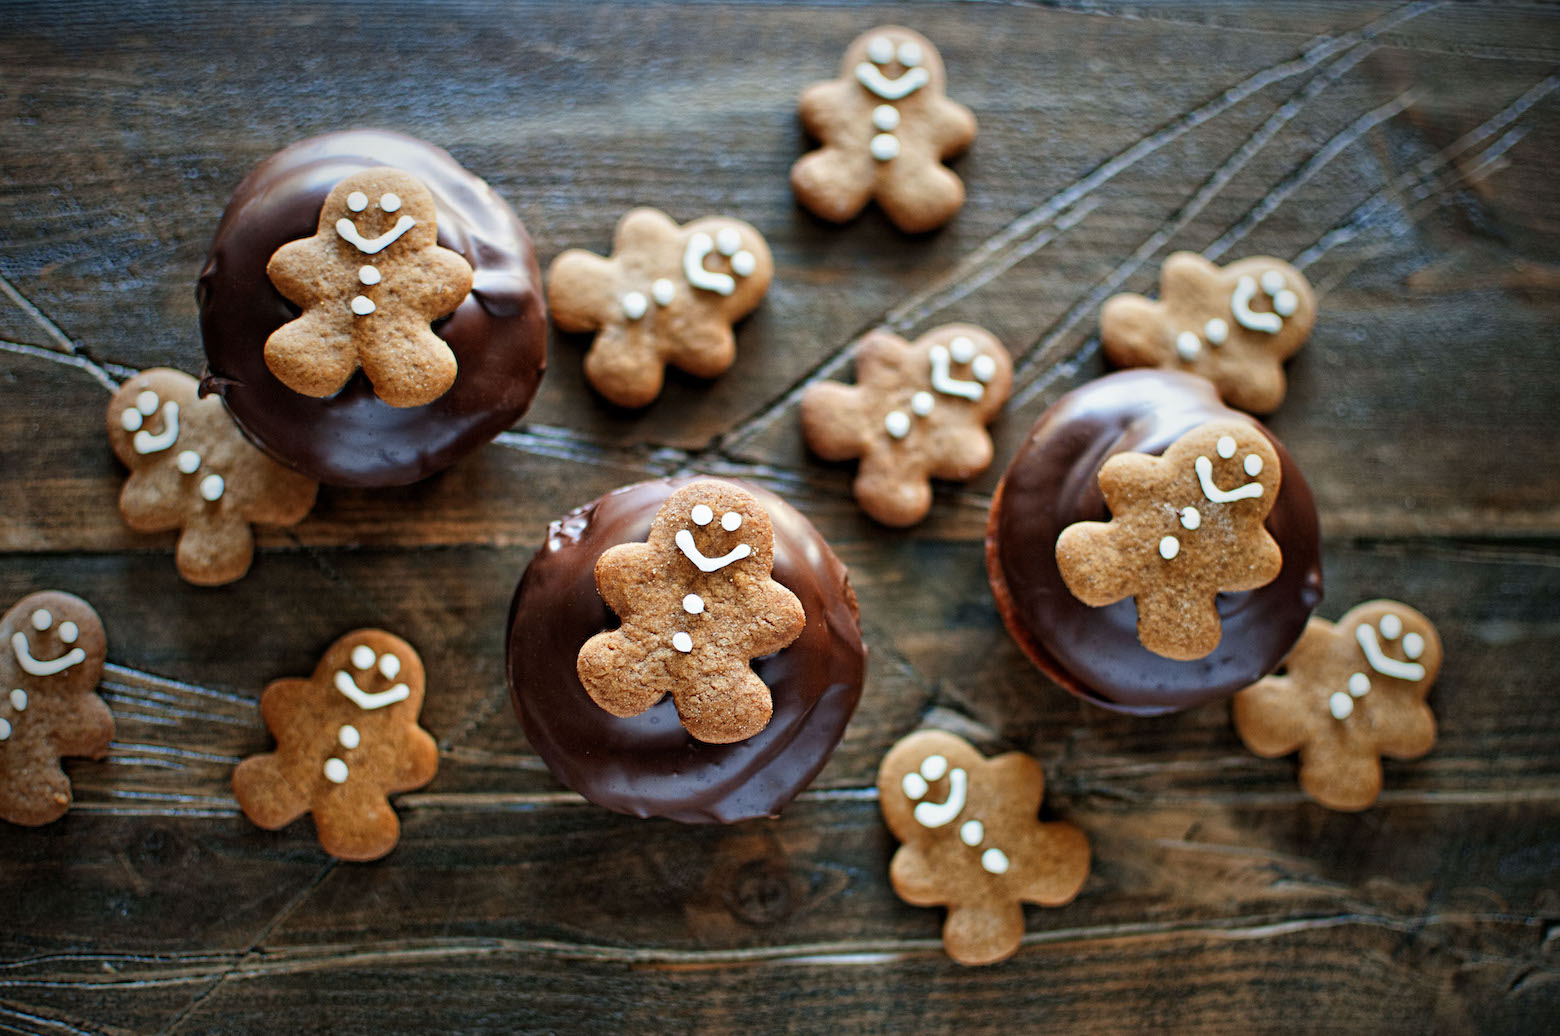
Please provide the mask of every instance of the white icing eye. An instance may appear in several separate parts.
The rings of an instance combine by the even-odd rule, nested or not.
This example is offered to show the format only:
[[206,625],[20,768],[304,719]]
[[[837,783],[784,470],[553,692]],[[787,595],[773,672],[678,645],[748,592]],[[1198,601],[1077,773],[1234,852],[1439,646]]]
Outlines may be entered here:
[[1280,291],[1284,290],[1285,282],[1282,274],[1275,270],[1270,270],[1263,273],[1260,278],[1260,284],[1264,292],[1271,296],[1277,295]]
[[993,874],[999,875],[1007,872],[1009,868],[1009,860],[1001,850],[992,847],[983,853],[981,859],[983,869]]
[[743,519],[742,515],[733,511],[728,511],[722,516],[721,525],[724,530],[729,532],[737,530],[742,525]]
[[31,615],[31,621],[34,629],[40,632],[46,631],[53,624],[53,617],[51,613],[44,609],[38,609]]
[[691,653],[693,645],[690,635],[685,632],[680,631],[674,634],[672,642],[675,649],[682,653]]
[[993,357],[983,354],[975,358],[971,365],[972,372],[977,381],[984,383],[989,383],[996,374],[996,364]]
[[901,411],[893,410],[886,415],[884,421],[885,429],[892,438],[901,439],[908,435],[911,425],[910,418]]
[[1201,352],[1201,342],[1193,332],[1183,331],[1178,334],[1176,341],[1176,350],[1179,357],[1186,362],[1193,362]]
[[377,309],[376,305],[373,301],[362,295],[358,295],[351,300],[351,308],[354,313],[359,316],[364,316],[372,314]]
[[1166,560],[1172,560],[1178,555],[1180,548],[1179,540],[1174,536],[1164,536],[1159,543],[1159,551],[1162,557]]
[[1221,458],[1228,459],[1234,456],[1237,448],[1235,441],[1231,436],[1223,436],[1217,441],[1216,448],[1218,454]]
[[221,498],[225,490],[225,484],[223,478],[215,473],[205,477],[201,482],[199,488],[200,495],[208,502],[215,502]]
[[145,390],[138,394],[136,401],[136,407],[144,416],[150,416],[156,412],[160,402],[157,394],[151,390]]
[[874,127],[885,132],[894,130],[899,124],[901,117],[899,112],[893,105],[881,104],[874,109],[872,119]]
[[380,200],[380,206],[382,210],[387,213],[392,213],[401,209],[402,201],[397,194],[391,193],[385,193]]
[[980,844],[984,835],[983,824],[978,820],[969,820],[961,826],[959,834],[962,841],[968,846],[974,847]]
[[1347,685],[1349,693],[1353,698],[1359,698],[1370,691],[1370,682],[1365,673],[1355,672],[1349,677]]
[[59,636],[62,642],[66,644],[71,644],[75,643],[79,636],[79,628],[73,621],[66,621],[60,625],[59,632]]
[[19,712],[26,710],[28,703],[28,696],[25,690],[18,688],[12,690],[9,696],[13,709]]
[[924,759],[920,767],[920,774],[929,781],[935,781],[940,779],[947,773],[948,765],[946,758],[940,755],[931,755]]
[[886,64],[894,59],[894,46],[891,40],[885,36],[875,36],[869,41],[867,49],[868,55],[871,60],[879,65]]
[[338,739],[340,744],[349,750],[357,748],[361,742],[360,734],[354,726],[348,724],[341,727],[338,733]]
[[364,643],[353,647],[351,654],[351,661],[354,667],[360,670],[368,670],[374,666],[376,659],[376,654],[372,648]]
[[705,609],[705,603],[702,597],[695,593],[690,593],[684,597],[682,604],[684,611],[689,614],[694,615],[702,614]]
[[1332,694],[1329,700],[1329,710],[1334,718],[1341,721],[1348,718],[1354,710],[1354,701],[1346,692],[1339,691]]
[[691,520],[697,525],[702,527],[709,524],[713,519],[713,512],[711,508],[703,504],[697,504],[692,509],[690,513]]
[[1400,619],[1395,613],[1387,613],[1379,620],[1379,628],[1382,636],[1388,640],[1395,640],[1402,632],[1402,624]]
[[1274,298],[1273,307],[1275,312],[1284,317],[1292,316],[1298,308],[1298,298],[1293,291],[1286,289],[1279,292]]
[[1419,633],[1411,632],[1403,637],[1403,647],[1406,657],[1411,660],[1420,658],[1425,648],[1424,639]]
[[354,191],[349,194],[346,204],[350,211],[355,212],[361,212],[368,206],[368,200],[365,194],[359,191]]
[[1200,525],[1201,520],[1200,513],[1194,506],[1186,506],[1180,513],[1180,521],[1184,528],[1191,530],[1196,530]]
[[749,276],[756,270],[756,259],[749,251],[743,250],[736,253],[731,259],[731,265],[735,274],[744,277]]
[[949,352],[953,361],[959,363],[967,363],[975,357],[976,348],[972,340],[964,336],[957,336],[949,344]]
[[141,428],[143,423],[143,417],[138,410],[133,407],[128,407],[121,413],[121,425],[126,431],[133,432]]
[[645,296],[639,292],[630,292],[622,297],[622,306],[625,316],[631,320],[638,320],[644,315],[648,308],[648,302]]
[[717,234],[715,243],[717,249],[723,256],[733,256],[741,246],[741,239],[740,234],[735,228],[727,226],[721,229]]
[[323,769],[325,777],[333,783],[342,784],[347,780],[349,773],[347,765],[341,760],[337,758],[326,759]]
[[359,271],[359,279],[362,284],[367,285],[374,285],[380,282],[382,278],[380,272],[376,268],[371,265],[363,265]]
[[911,401],[911,409],[918,416],[928,416],[934,408],[934,398],[930,392],[920,391],[914,394]]
[[1246,473],[1250,476],[1254,477],[1260,474],[1263,468],[1263,462],[1261,456],[1254,454],[1248,454],[1244,460],[1243,467]]
[[905,775],[902,781],[902,788],[906,796],[914,801],[922,798],[928,793],[929,789],[927,782],[919,773],[911,772]]
[[920,64],[923,56],[920,46],[913,41],[905,41],[898,48],[898,56],[900,63],[908,67],[914,67]]
[[675,296],[675,286],[670,279],[661,278],[652,283],[651,294],[655,302],[662,306],[670,305]]
[[193,474],[199,469],[202,459],[197,452],[190,450],[183,450],[176,456],[176,467],[183,474]]
[[394,679],[399,673],[401,669],[400,659],[393,653],[387,653],[378,659],[378,669],[386,679]]

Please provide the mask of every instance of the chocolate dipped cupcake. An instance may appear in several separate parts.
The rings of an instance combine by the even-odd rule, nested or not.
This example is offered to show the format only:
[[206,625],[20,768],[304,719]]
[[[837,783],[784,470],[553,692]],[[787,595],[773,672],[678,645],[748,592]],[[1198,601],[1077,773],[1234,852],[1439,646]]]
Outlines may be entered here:
[[372,487],[409,484],[441,470],[515,422],[530,404],[545,366],[544,300],[533,245],[521,221],[502,199],[443,150],[411,137],[385,131],[363,130],[328,134],[295,143],[258,165],[236,189],[216,232],[197,290],[207,365],[201,391],[218,393],[244,434],[273,457],[316,480],[341,485]]
[[619,489],[556,520],[522,578],[512,604],[507,645],[508,676],[514,708],[531,744],[559,780],[599,806],[636,816],[725,823],[775,815],[815,777],[835,749],[860,697],[866,664],[856,602],[845,568],[808,520],[773,493],[732,480],[686,477],[645,482]]
[[1008,629],[1037,667],[1069,691],[1105,707],[1142,715],[1170,712],[1228,696],[1275,670],[1299,637],[1322,594],[1318,522],[1312,495],[1297,466],[1278,441],[1254,419],[1224,406],[1210,381],[1170,371],[1138,370],[1107,375],[1066,394],[1039,419],[999,485],[987,524],[986,557],[993,593]]

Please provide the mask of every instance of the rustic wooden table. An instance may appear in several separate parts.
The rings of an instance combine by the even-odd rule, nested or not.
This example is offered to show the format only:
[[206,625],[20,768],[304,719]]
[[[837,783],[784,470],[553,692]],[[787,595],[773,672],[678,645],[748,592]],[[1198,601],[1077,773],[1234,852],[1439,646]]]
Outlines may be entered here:
[[[678,3],[207,3],[8,3],[0,26],[0,606],[45,586],[81,593],[102,612],[110,640],[105,692],[119,725],[108,759],[68,763],[78,802],[63,820],[38,830],[0,825],[0,1029],[11,1031],[787,1030],[873,1032],[1131,1028],[1536,1031],[1560,1027],[1560,550],[1560,10],[1524,4],[1285,3]],[[397,492],[322,491],[316,512],[297,528],[265,535],[251,575],[233,587],[202,591],[177,579],[170,537],[130,534],[114,506],[123,477],[102,433],[109,388],[140,367],[201,368],[193,283],[228,192],[257,160],[303,135],[364,124],[401,129],[445,146],[521,212],[545,262],[568,245],[604,250],[623,210],[651,203],[681,219],[729,211],[768,234],[778,271],[766,304],[742,327],[736,368],[711,385],[676,376],[658,403],[638,415],[606,408],[583,383],[580,339],[555,339],[543,391],[521,424],[438,478]],[[1219,259],[1269,252],[1302,265],[1321,295],[1321,318],[1273,424],[1315,487],[1325,536],[1326,617],[1379,593],[1415,603],[1439,624],[1448,660],[1431,697],[1442,733],[1430,757],[1387,767],[1387,791],[1368,813],[1336,815],[1301,797],[1291,760],[1262,761],[1242,750],[1221,704],[1158,720],[1126,719],[1072,699],[1030,668],[998,623],[982,567],[982,530],[995,478],[1034,418],[1061,393],[1104,372],[1094,335],[1100,303],[1117,290],[1152,290],[1162,258],[1181,247]],[[509,595],[550,518],[617,485],[676,470],[739,474],[783,493],[816,522],[852,569],[872,657],[864,701],[832,763],[779,820],[715,829],[620,818],[561,790],[525,743],[507,703],[501,650]],[[1004,965],[965,970],[940,952],[941,912],[902,905],[885,880],[892,846],[872,791],[878,758],[922,723],[1039,756],[1049,778],[1046,812],[1084,827],[1096,851],[1091,878],[1071,906],[1030,910],[1024,948]],[[374,865],[337,864],[320,852],[309,820],[269,834],[240,816],[227,783],[237,760],[269,745],[255,702],[269,678],[307,673],[334,635],[361,624],[389,627],[420,648],[431,676],[424,721],[442,749],[437,779],[401,800],[402,843]],[[795,417],[803,384],[847,372],[852,338],[878,324],[913,333],[958,318],[991,327],[1016,358],[1016,397],[995,428],[999,464],[967,487],[940,486],[932,518],[906,533],[861,518],[848,496],[850,468],[809,459]],[[786,171],[805,146],[793,106],[804,85],[833,75],[848,40],[886,20],[917,26],[942,47],[953,95],[979,114],[965,210],[942,232],[907,239],[874,212],[840,229],[795,207]]]

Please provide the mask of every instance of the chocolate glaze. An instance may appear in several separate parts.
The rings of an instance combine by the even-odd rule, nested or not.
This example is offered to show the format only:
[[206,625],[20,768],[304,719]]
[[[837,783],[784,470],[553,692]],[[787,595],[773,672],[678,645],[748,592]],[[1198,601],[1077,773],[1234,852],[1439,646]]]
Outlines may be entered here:
[[735,483],[758,496],[773,520],[775,540],[773,578],[797,595],[807,615],[804,631],[788,648],[753,661],[753,669],[771,690],[775,713],[763,731],[746,741],[727,745],[705,744],[686,734],[669,697],[635,718],[616,718],[591,701],[575,673],[578,650],[591,636],[620,624],[598,594],[594,579],[595,561],[612,545],[646,539],[652,521],[664,501],[691,477],[640,483],[615,491],[551,524],[547,539],[526,570],[512,603],[507,648],[508,676],[514,708],[531,744],[558,779],[600,806],[641,817],[661,816],[685,822],[729,822],[775,815],[824,767],[860,699],[866,661],[855,598],[844,567],[808,520],[775,495],[746,483]]
[[[1001,611],[1011,633],[1038,666],[1069,691],[1107,707],[1144,716],[1172,711],[1230,695],[1273,671],[1294,644],[1322,595],[1318,522],[1312,495],[1296,464],[1277,440],[1256,421],[1223,405],[1210,381],[1180,372],[1137,370],[1106,375],[1065,395],[1040,418],[1010,466],[994,500],[987,535],[988,573]],[[1098,468],[1113,454],[1130,451],[1159,455],[1187,430],[1221,416],[1248,419],[1271,440],[1283,464],[1279,497],[1265,524],[1283,553],[1283,567],[1275,581],[1257,590],[1222,594],[1217,599],[1223,638],[1213,653],[1195,661],[1174,661],[1149,652],[1137,639],[1137,608],[1132,598],[1098,609],[1081,603],[1066,587],[1055,560],[1055,543],[1063,528],[1075,522],[1111,517],[1097,483]]]
[[[322,482],[356,486],[400,485],[427,478],[514,423],[530,404],[545,365],[545,326],[540,274],[530,238],[515,213],[486,184],[459,166],[447,152],[411,137],[383,131],[361,130],[318,136],[292,145],[258,165],[238,186],[217,229],[197,290],[208,368],[201,391],[219,393],[245,435],[273,457]],[[421,178],[436,197],[439,245],[457,251],[474,268],[474,288],[453,314],[434,327],[454,351],[460,372],[448,393],[426,406],[397,409],[379,400],[361,369],[334,397],[314,398],[295,393],[277,381],[264,363],[263,346],[271,332],[300,312],[275,289],[265,272],[269,258],[281,244],[315,234],[321,205],[334,184],[358,170],[381,165],[399,167]]]

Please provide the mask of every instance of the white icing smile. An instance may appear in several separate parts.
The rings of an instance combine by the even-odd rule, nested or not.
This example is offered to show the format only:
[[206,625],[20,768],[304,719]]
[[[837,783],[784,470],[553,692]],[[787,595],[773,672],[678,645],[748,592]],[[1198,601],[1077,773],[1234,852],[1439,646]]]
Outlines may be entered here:
[[1258,312],[1251,309],[1251,303],[1258,293],[1259,285],[1257,279],[1250,276],[1243,276],[1239,278],[1231,298],[1231,310],[1237,322],[1251,330],[1275,335],[1283,328],[1284,318],[1292,315],[1298,307],[1298,296],[1286,287],[1283,276],[1277,270],[1270,270],[1262,274],[1260,288],[1272,301],[1273,310],[1269,312]]
[[[1204,495],[1210,502],[1227,503],[1249,498],[1260,498],[1264,489],[1259,482],[1252,482],[1231,490],[1223,490],[1214,483],[1212,461],[1204,456],[1198,456],[1194,465]],[[1217,443],[1217,451],[1222,458],[1230,459],[1236,451],[1236,444],[1231,436],[1222,436]],[[1262,471],[1262,457],[1250,453],[1243,462],[1244,469],[1248,475],[1255,477]]]
[[[375,710],[405,700],[409,697],[409,687],[404,682],[398,683],[384,691],[372,694],[365,692],[357,685],[353,676],[344,670],[337,670],[334,680],[335,688],[364,710]],[[378,656],[367,644],[359,644],[353,650],[351,656],[352,664],[360,670],[369,670],[376,667],[386,679],[393,679],[398,675],[401,665],[399,658],[393,654]]]
[[683,529],[676,533],[674,540],[685,556],[703,572],[710,573],[751,556],[753,549],[748,543],[740,543],[726,554],[716,558],[706,557],[696,546],[690,531]]
[[[948,348],[941,345],[934,345],[930,351],[931,371],[931,382],[933,389],[942,394],[977,401],[981,399],[984,393],[984,387],[979,381],[966,381],[953,378],[950,373],[952,357]],[[957,338],[951,344],[956,347],[967,342],[973,352],[973,345],[967,338]]]
[[[18,630],[12,635],[11,646],[18,663],[26,673],[35,676],[51,676],[62,672],[86,660],[86,654],[83,649],[76,647],[53,659],[37,659],[32,655],[29,642],[25,632]],[[53,616],[47,610],[37,609],[31,617],[32,626],[40,633],[48,630],[53,624]],[[58,635],[65,644],[73,644],[79,636],[79,629],[75,623],[68,621],[61,624]],[[25,707],[25,692],[22,699]]]
[[[361,235],[353,221],[345,217],[338,219],[336,227],[339,236],[353,245],[364,254],[377,254],[399,239],[403,234],[416,225],[416,221],[408,215],[401,215],[393,228],[376,238],[366,239]],[[394,197],[388,194],[386,198]]]
[[[1416,682],[1425,679],[1424,666],[1416,662],[1406,662],[1395,659],[1385,654],[1378,641],[1375,628],[1367,623],[1356,628],[1356,638],[1371,668],[1383,675],[1406,681]],[[1404,640],[1405,652],[1414,657],[1423,652],[1423,641],[1417,634],[1410,634]],[[1383,621],[1385,627],[1385,618],[1396,619],[1396,616],[1386,616]],[[1418,651],[1409,650],[1417,645]],[[1411,645],[1409,637],[1415,638]]]
[[121,425],[127,431],[135,432],[132,444],[137,453],[143,455],[164,451],[172,446],[177,440],[179,432],[179,404],[171,400],[162,404],[163,430],[159,433],[154,434],[143,428],[145,420],[157,412],[160,400],[155,391],[148,389],[138,394],[135,405],[127,408],[121,413]]
[[[704,265],[705,258],[713,251],[729,257],[733,271],[737,276],[748,277],[756,268],[756,258],[749,252],[741,248],[740,234],[732,226],[720,229],[715,239],[701,232],[691,236],[685,250],[683,260],[684,274],[689,283],[695,287],[729,296],[735,291],[736,282],[733,276],[707,269]],[[665,306],[671,299],[662,300],[660,293],[656,293],[656,300]]]
[[[908,772],[902,780],[902,789],[907,798],[917,802],[913,810],[913,819],[928,829],[942,828],[957,819],[966,805],[968,789],[968,773],[961,768],[950,768],[945,757],[934,754],[925,758],[917,771]],[[982,868],[993,874],[1003,874],[1009,869],[1010,861],[1002,850],[991,846],[981,854]],[[959,838],[968,847],[977,848],[984,839],[984,826],[979,819],[970,819],[959,827]],[[949,790],[946,799],[940,803],[925,800],[930,783],[948,777]]]

